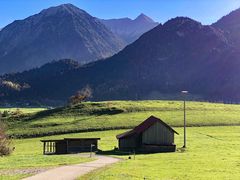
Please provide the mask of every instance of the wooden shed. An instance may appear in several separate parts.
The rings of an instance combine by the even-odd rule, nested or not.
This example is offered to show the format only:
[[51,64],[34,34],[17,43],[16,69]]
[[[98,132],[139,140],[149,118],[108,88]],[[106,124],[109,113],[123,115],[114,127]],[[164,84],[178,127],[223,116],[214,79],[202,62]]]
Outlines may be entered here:
[[176,131],[160,119],[153,116],[150,116],[150,117],[140,124],[133,129],[124,133],[117,135],[117,138],[119,142],[119,149],[124,151],[125,150],[131,150],[149,152],[172,152],[176,150],[176,146],[174,143],[174,133],[178,134]]
[[63,138],[65,139],[55,140],[41,140],[42,143],[43,141],[43,154],[62,154],[77,153],[84,152],[97,151],[98,149],[98,140],[100,140],[100,138]]

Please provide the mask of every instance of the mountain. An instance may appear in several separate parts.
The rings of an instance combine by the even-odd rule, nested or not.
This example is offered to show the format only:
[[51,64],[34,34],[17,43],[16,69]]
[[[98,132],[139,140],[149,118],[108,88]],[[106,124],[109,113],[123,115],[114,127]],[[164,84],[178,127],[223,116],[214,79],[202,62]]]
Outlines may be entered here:
[[129,18],[113,19],[105,20],[101,20],[101,22],[107,26],[110,30],[119,36],[128,44],[132,43],[133,42],[139,38],[142,34],[152,29],[158,25],[160,24],[156,22],[155,22],[150,18],[147,16],[143,14],[140,14],[137,18],[133,20]]
[[49,78],[42,77],[42,72],[47,66],[21,73],[5,75],[0,78],[2,82],[5,81],[21,85],[26,84],[31,88],[9,91],[3,85],[0,89],[2,93],[1,102],[5,100],[37,100],[43,102],[66,101],[68,97],[87,85],[91,87],[93,91],[93,100],[100,100],[127,99],[162,99],[170,95],[171,98],[182,90],[188,90],[192,96],[205,100],[240,101],[240,54],[239,50],[228,41],[223,31],[212,26],[205,26],[189,18],[182,17],[178,17],[168,21],[163,25],[158,26],[143,35],[136,41],[125,48],[117,54],[109,58],[77,67],[72,70],[67,71],[60,74],[53,74],[49,72]]
[[115,35],[98,20],[90,15],[86,12],[70,4],[64,4],[59,6],[46,9],[35,15],[29,17],[23,20],[17,20],[3,28],[0,32],[0,73],[23,71],[29,69],[40,66],[50,61],[68,58],[76,60],[82,64],[97,60],[97,59],[109,57],[123,48],[123,41]]
[[[30,102],[36,105],[36,102],[42,102],[46,104],[56,105],[63,102],[61,98],[58,100],[55,98],[51,99],[45,99],[42,101],[38,98],[46,96],[40,94],[50,94],[53,92],[58,93],[57,89],[51,89],[56,85],[55,82],[58,84],[58,78],[64,78],[64,76],[72,71],[77,70],[80,66],[79,62],[69,59],[62,59],[64,60],[54,61],[50,62],[44,65],[39,68],[35,68],[21,73],[16,73],[6,74],[0,78],[0,86],[2,90],[0,94],[0,99],[6,96],[11,98],[7,100],[12,100],[13,103],[20,102],[25,102],[22,98],[16,99],[11,95],[18,93],[24,93],[20,96],[26,96],[29,90],[31,92],[30,96],[34,98],[31,100],[28,99],[26,102],[28,103]],[[40,93],[35,90],[31,91],[38,86],[40,91],[41,88],[43,91]],[[43,90],[42,86],[43,85],[50,88],[49,90]],[[60,93],[63,91],[59,91]],[[63,80],[66,81],[67,79]]]
[[233,42],[234,43],[239,46],[240,44],[240,8],[236,10],[223,17],[215,23],[213,25],[214,27],[222,29],[225,33],[229,40]]

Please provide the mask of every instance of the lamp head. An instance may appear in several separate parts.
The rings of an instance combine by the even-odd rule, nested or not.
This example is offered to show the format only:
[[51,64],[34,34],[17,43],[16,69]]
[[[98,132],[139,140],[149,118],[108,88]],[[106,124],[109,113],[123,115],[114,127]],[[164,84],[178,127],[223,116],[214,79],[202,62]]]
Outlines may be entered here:
[[187,94],[189,92],[185,90],[180,92],[183,94]]

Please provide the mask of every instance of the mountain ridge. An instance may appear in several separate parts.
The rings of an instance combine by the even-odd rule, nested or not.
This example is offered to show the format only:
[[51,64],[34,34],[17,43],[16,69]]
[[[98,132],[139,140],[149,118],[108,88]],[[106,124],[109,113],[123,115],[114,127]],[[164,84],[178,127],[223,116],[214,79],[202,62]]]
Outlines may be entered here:
[[[50,71],[48,75],[42,77],[42,74],[49,65],[44,66],[38,69],[17,74],[9,74],[4,76],[0,76],[0,81],[3,81],[22,86],[26,84],[31,88],[23,88],[20,90],[10,90],[5,87],[0,85],[0,90],[3,94],[0,98],[1,102],[10,100],[30,101],[35,100],[44,103],[57,101],[62,103],[77,91],[87,86],[91,88],[93,92],[93,100],[99,101],[104,100],[132,100],[155,99],[173,98],[183,90],[188,90],[192,97],[196,97],[200,100],[231,102],[240,102],[240,49],[237,43],[231,36],[236,37],[235,31],[232,32],[216,24],[210,25],[203,25],[199,22],[187,17],[177,17],[167,21],[165,24],[160,24],[142,35],[134,42],[113,56],[83,65],[76,65],[66,71],[55,71],[55,74]],[[239,28],[233,23],[234,30]],[[50,67],[57,66],[55,61]],[[70,63],[67,61],[62,61],[61,63]],[[69,64],[61,66],[69,67]],[[230,15],[230,19],[235,17]],[[235,18],[232,22],[236,22]]]
[[160,24],[156,22],[155,22],[150,18],[144,14],[142,13],[134,19],[131,19],[127,17],[126,18],[112,19],[100,19],[100,21],[104,24],[113,32],[122,38],[128,44],[132,43],[133,42],[139,38],[142,34],[152,29],[158,25]]
[[213,27],[218,28],[224,31],[225,35],[230,41],[238,46],[240,45],[240,12],[240,8],[229,13],[228,15],[224,16],[221,18],[216,22],[212,24]]
[[[1,92],[6,92],[5,99],[32,99],[54,101],[65,100],[77,91],[86,86],[92,87],[93,93],[93,100],[125,100],[160,99],[169,94],[177,94],[186,89],[190,92],[192,96],[197,96],[202,100],[240,101],[240,94],[238,93],[240,89],[240,74],[238,70],[240,63],[239,59],[240,55],[238,48],[234,47],[225,36],[223,30],[207,25],[207,26],[189,18],[183,17],[178,17],[168,21],[162,25],[158,26],[144,34],[137,40],[112,57],[81,66],[62,74],[58,74],[45,79],[41,77],[41,73],[36,77],[32,78],[31,73],[26,72],[16,76],[12,75],[6,76],[1,76],[2,80],[6,80],[21,84],[25,83],[29,84],[30,88],[10,93],[1,87]],[[41,93],[33,97],[34,92]],[[37,78],[39,83],[35,83]],[[19,75],[22,78],[18,79]]]
[[21,71],[42,65],[53,60],[59,59],[70,58],[78,60],[81,63],[85,63],[110,56],[122,49],[124,45],[121,39],[119,38],[108,29],[99,21],[84,11],[70,4],[65,4],[59,6],[53,7],[43,10],[39,13],[31,16],[22,20],[17,20],[3,28],[0,32],[0,73]]

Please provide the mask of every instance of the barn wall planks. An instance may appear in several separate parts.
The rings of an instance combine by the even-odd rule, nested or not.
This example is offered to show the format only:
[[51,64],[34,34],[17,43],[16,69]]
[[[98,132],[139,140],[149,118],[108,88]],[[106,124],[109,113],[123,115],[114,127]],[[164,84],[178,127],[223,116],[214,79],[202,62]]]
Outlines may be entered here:
[[154,144],[167,145],[171,145],[174,141],[174,132],[170,130],[160,123],[158,122],[156,123],[147,129],[147,130],[143,132],[142,139],[142,143],[145,144]]
[[119,139],[119,147],[122,148],[134,148],[138,145],[136,143],[136,139],[134,136],[132,137],[127,138]]

